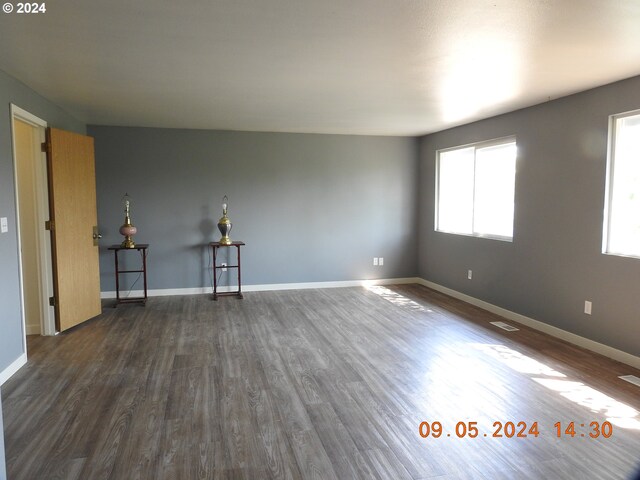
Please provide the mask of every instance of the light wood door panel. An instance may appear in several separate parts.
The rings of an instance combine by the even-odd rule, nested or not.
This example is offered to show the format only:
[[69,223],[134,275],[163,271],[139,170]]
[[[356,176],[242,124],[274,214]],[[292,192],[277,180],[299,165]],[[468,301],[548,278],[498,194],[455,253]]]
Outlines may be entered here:
[[93,232],[97,224],[94,148],[93,138],[71,132],[50,128],[47,132],[47,148],[51,218],[53,223],[52,234],[52,243],[54,270],[54,289],[56,301],[56,326],[59,331],[66,330],[101,313],[99,264],[98,255],[98,246],[94,244]]
[[42,314],[42,300],[38,238],[39,228],[44,228],[38,221],[38,211],[36,187],[37,177],[36,162],[41,161],[41,152],[36,152],[35,145],[40,146],[40,140],[36,137],[39,132],[38,128],[15,117],[12,124],[14,128],[16,168],[18,188],[19,222],[21,241],[23,291],[25,316],[27,330],[33,333],[40,330]]

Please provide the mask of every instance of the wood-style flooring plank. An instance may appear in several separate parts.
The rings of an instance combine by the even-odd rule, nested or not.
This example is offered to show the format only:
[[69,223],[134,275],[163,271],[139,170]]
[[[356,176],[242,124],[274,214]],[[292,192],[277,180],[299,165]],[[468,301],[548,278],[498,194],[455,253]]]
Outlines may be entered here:
[[[520,325],[517,332],[503,332],[489,323],[500,317],[418,285],[245,293],[245,299],[225,298],[213,303],[210,295],[150,298],[145,308],[137,305],[106,308],[101,316],[55,337],[28,337],[28,363],[2,387],[8,480],[35,479],[290,479],[538,479],[543,478],[626,479],[640,464],[640,388],[616,378],[620,375],[640,375],[640,371]],[[538,422],[539,436],[494,438],[495,422]],[[588,424],[592,421],[613,423],[612,437],[588,438]],[[418,428],[421,421],[441,423],[443,435],[421,438]],[[474,421],[480,433],[477,438],[457,438],[456,428],[467,426]],[[556,435],[556,422],[574,422],[578,435]]]

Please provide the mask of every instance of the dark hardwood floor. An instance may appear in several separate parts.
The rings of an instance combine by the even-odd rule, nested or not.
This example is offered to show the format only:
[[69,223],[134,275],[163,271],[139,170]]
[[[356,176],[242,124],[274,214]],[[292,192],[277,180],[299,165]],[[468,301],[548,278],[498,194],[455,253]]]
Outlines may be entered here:
[[[209,295],[151,298],[146,306],[105,307],[103,315],[57,337],[28,337],[29,362],[2,389],[9,480],[30,479],[169,479],[262,478],[501,479],[626,479],[640,464],[640,388],[616,378],[620,375],[640,375],[639,371],[519,325],[520,331],[505,332],[487,322],[503,319],[418,285],[245,293],[245,299],[226,298],[214,303]],[[509,421],[520,431],[525,422],[527,438],[492,437],[500,421],[502,435],[513,434]],[[440,437],[418,435],[422,421],[443,429]],[[590,438],[590,422],[598,422],[601,432],[608,434],[607,420],[613,426],[610,437]],[[457,438],[458,433],[478,431],[478,437]],[[574,421],[575,437],[565,432]],[[561,422],[561,438],[557,435],[555,423]]]

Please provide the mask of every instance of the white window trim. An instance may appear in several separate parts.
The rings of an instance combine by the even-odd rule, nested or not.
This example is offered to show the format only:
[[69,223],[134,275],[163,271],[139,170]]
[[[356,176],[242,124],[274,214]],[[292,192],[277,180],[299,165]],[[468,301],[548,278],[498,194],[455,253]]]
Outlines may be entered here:
[[[438,228],[439,222],[439,201],[440,197],[439,186],[439,170],[440,166],[439,157],[441,153],[472,147],[476,149],[483,148],[510,143],[517,143],[515,135],[504,136],[488,140],[449,147],[436,150],[435,171],[435,197],[434,228],[435,232],[468,237],[488,239],[512,243],[515,236],[515,229],[512,237],[491,234],[473,233],[465,233],[443,230]],[[518,160],[516,156],[516,173]],[[475,177],[475,161],[474,163],[474,179]],[[515,221],[515,210],[514,212],[514,223]],[[475,201],[473,207],[475,210]]]
[[605,196],[603,218],[602,254],[622,257],[640,259],[640,255],[635,255],[617,252],[613,252],[609,250],[610,222],[613,191],[612,187],[612,183],[614,176],[615,165],[616,127],[617,120],[628,117],[636,116],[640,115],[640,109],[636,109],[631,111],[610,115],[608,121],[608,131],[607,154],[605,185]]

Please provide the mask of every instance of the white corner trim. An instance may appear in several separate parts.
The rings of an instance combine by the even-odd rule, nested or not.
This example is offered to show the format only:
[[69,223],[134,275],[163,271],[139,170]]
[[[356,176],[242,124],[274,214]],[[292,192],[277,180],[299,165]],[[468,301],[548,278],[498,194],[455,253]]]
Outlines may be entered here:
[[484,301],[438,284],[419,278],[417,283],[468,303],[510,320],[514,321],[568,342],[578,346],[592,351],[633,367],[640,369],[640,358],[628,353],[600,343],[553,326]]
[[[415,277],[408,277],[404,278],[377,279],[361,280],[337,281],[271,284],[265,284],[243,285],[242,290],[243,292],[307,289],[335,288],[376,285],[384,285],[403,284],[420,283],[422,279]],[[205,294],[212,294],[212,287],[198,287],[194,288],[160,289],[148,290],[148,297],[161,296]],[[138,297],[143,295],[143,290],[135,290],[130,292],[121,293],[121,298],[134,297]],[[101,292],[101,299],[112,299],[116,298],[115,291]],[[236,291],[237,286],[231,287],[226,286],[217,288],[221,292]]]
[[2,371],[0,373],[0,385],[4,384],[10,377],[14,374],[23,366],[27,363],[27,354],[23,353],[14,361]]

